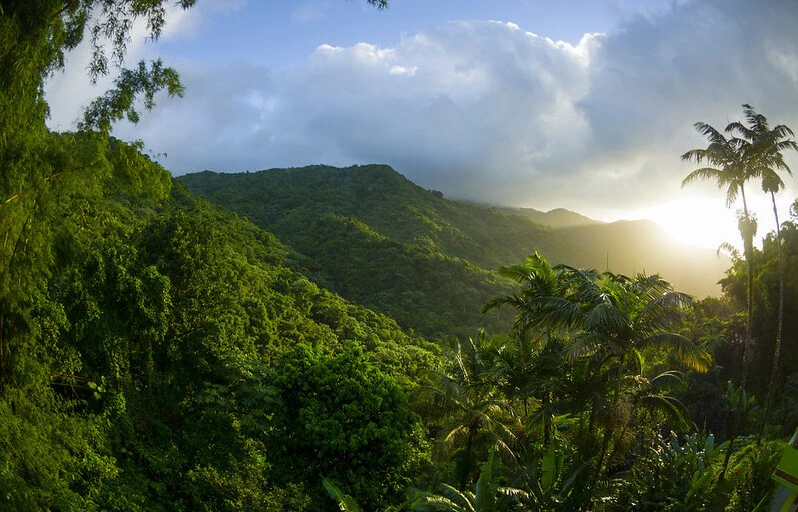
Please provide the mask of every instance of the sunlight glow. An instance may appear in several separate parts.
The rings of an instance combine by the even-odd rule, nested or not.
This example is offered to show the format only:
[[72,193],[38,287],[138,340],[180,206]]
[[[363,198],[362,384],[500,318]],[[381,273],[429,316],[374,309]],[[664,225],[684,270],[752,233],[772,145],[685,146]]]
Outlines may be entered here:
[[640,209],[631,214],[635,218],[644,218],[652,220],[664,228],[678,243],[716,249],[723,243],[729,243],[736,247],[741,246],[740,237],[737,227],[737,219],[734,210],[726,209],[722,199],[712,198],[691,197],[676,200]]

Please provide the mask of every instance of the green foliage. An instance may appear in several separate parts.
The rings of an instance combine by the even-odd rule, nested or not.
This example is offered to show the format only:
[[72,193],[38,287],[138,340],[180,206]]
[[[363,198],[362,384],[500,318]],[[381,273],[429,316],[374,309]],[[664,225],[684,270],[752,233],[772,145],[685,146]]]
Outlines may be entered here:
[[[331,289],[348,299],[389,315],[401,325],[433,337],[466,336],[479,326],[494,331],[505,331],[508,319],[496,315],[480,316],[479,308],[489,297],[506,290],[507,283],[485,269],[495,267],[495,257],[484,258],[477,255],[506,246],[491,239],[473,239],[474,233],[463,232],[465,225],[482,222],[479,207],[459,207],[417,187],[386,166],[373,165],[344,169],[316,166],[288,171],[277,170],[251,174],[215,174],[206,172],[179,178],[190,188],[240,213],[260,226],[273,232],[283,241],[307,258],[296,267],[320,285]],[[500,224],[482,228],[481,236],[494,236]],[[519,224],[540,230],[524,219],[515,219]],[[506,242],[513,240],[508,232]]]
[[105,415],[92,416],[80,412],[80,404],[63,400],[50,390],[28,388],[27,392],[7,386],[0,397],[0,508],[7,510],[31,511],[55,508],[67,510],[99,510],[98,502],[108,482],[117,477],[119,470],[113,458],[107,453],[106,439],[109,417]]
[[274,385],[281,404],[274,412],[272,440],[281,464],[274,477],[286,481],[310,481],[320,473],[340,482],[357,501],[373,509],[396,498],[407,483],[403,475],[410,468],[419,468],[422,462],[412,447],[419,442],[417,420],[408,407],[406,394],[397,383],[370,364],[360,350],[349,350],[333,357],[307,345],[298,345],[282,356],[275,370]]
[[[720,465],[710,436],[661,437],[662,425],[686,428],[684,409],[673,395],[693,377],[671,369],[674,362],[703,370],[708,348],[722,361],[734,360],[743,325],[733,306],[747,300],[744,268],[737,262],[724,282],[730,302],[705,301],[694,316],[681,307],[691,302],[658,277],[628,276],[552,266],[538,254],[498,276],[489,270],[541,247],[559,261],[577,245],[519,216],[445,200],[440,193],[421,190],[384,165],[336,169],[322,167],[222,177],[207,172],[184,180],[253,219],[260,227],[195,197],[142,152],[142,146],[115,140],[107,134],[116,119],[138,119],[137,104],[150,109],[158,91],[181,94],[178,76],[159,62],[120,72],[114,88],[91,104],[77,133],[56,134],[45,128],[44,78],[64,65],[64,53],[88,36],[95,50],[89,73],[93,80],[121,62],[134,19],[146,19],[152,38],[161,34],[165,10],[163,0],[17,1],[0,6],[0,363],[0,508],[8,510],[328,510],[334,502],[345,509],[453,510],[704,509],[750,510],[767,498],[779,445],[747,445],[733,454],[726,479],[715,479]],[[796,226],[786,223],[782,239],[769,237],[762,251],[746,251],[758,260],[753,299],[759,320],[752,327],[760,343],[753,365],[768,368],[776,290],[786,291],[783,353],[775,412],[785,429],[794,424],[794,320],[795,275],[777,287],[778,249],[783,244],[784,269],[795,268]],[[731,148],[747,140],[746,158],[760,158],[760,172],[782,168],[776,154],[751,150],[763,146],[743,131]],[[398,325],[453,342],[448,364],[441,360],[442,349]],[[732,385],[726,402],[761,403]],[[718,382],[693,407],[724,395]],[[496,294],[488,316],[479,317],[479,305]],[[780,182],[767,174],[766,191],[778,190]],[[778,140],[789,132],[756,130]],[[736,367],[711,373],[716,382]],[[511,336],[485,333],[508,330],[517,313]],[[511,294],[511,278],[522,288]],[[438,493],[407,490],[411,485]]]
[[784,446],[781,442],[762,446],[750,444],[744,447],[735,454],[730,461],[727,472],[729,481],[725,483],[725,489],[731,489],[728,504],[725,508],[726,512],[740,512],[754,510],[763,500],[766,504],[772,496],[777,486],[771,477],[778,463]]
[[[321,289],[282,265],[293,253],[247,222],[212,208],[176,187],[171,198],[169,174],[125,143],[114,141],[103,149],[92,135],[51,135],[45,139],[66,162],[98,150],[100,174],[67,173],[44,185],[32,198],[25,193],[8,203],[8,236],[21,244],[2,253],[10,273],[3,273],[2,322],[2,406],[5,437],[0,444],[4,470],[0,475],[4,504],[13,509],[148,510],[190,509],[195,510],[302,510],[312,507],[319,474],[281,485],[274,477],[282,463],[273,435],[272,412],[279,399],[272,388],[271,363],[292,346],[306,342],[335,352],[365,347],[360,359],[397,400],[405,395],[396,381],[408,386],[439,363],[435,346],[401,331],[394,322]],[[378,452],[383,441],[407,455],[382,483],[396,493],[414,467],[411,461],[424,459],[424,442],[409,428],[417,443],[399,435],[374,438],[368,446]],[[36,217],[16,223],[17,213]]]
[[342,491],[333,482],[326,478],[322,478],[322,482],[325,489],[333,500],[337,503],[342,512],[362,512],[362,510],[358,504],[353,498]]
[[665,511],[670,510],[686,511],[707,509],[711,495],[709,493],[721,458],[712,435],[699,435],[695,433],[680,440],[677,434],[671,432],[669,441],[660,437],[647,453],[636,462],[624,479],[629,485],[622,486],[619,490],[619,495],[610,509],[617,510],[630,510],[636,508]]
[[[760,403],[764,403],[763,397],[768,386],[776,343],[778,320],[779,289],[778,268],[778,249],[775,237],[772,232],[765,238],[762,250],[754,249],[753,253],[755,273],[754,280],[752,336],[757,342],[751,352],[750,363],[751,391],[760,396]],[[789,409],[786,405],[792,398],[786,386],[798,363],[798,347],[796,343],[798,304],[798,281],[793,270],[798,262],[798,229],[793,222],[784,222],[781,231],[782,246],[781,253],[786,271],[784,281],[784,305],[780,352],[772,398],[777,421],[782,427],[780,435],[788,435],[796,425],[795,418],[783,413]],[[725,292],[736,305],[745,300],[746,267],[739,262],[731,268],[722,282]],[[731,342],[718,353],[725,359],[721,363],[729,369],[729,380],[739,374],[740,362],[733,359],[735,344]]]
[[437,432],[437,455],[440,460],[454,460],[453,476],[457,486],[463,489],[476,478],[479,465],[495,447],[508,459],[513,459],[517,433],[521,423],[513,407],[502,398],[499,390],[491,380],[486,378],[486,374],[491,368],[484,354],[493,340],[489,340],[482,334],[476,338],[456,344],[451,367],[446,371],[435,372],[431,385],[419,387],[413,401],[414,407]]
[[495,512],[499,510],[515,510],[517,506],[530,506],[530,495],[521,489],[500,486],[502,478],[501,472],[502,466],[501,460],[495,448],[490,449],[487,458],[480,468],[479,477],[474,486],[474,491],[461,491],[444,483],[440,485],[437,493],[422,493],[411,498],[410,510],[421,512],[442,511],[459,512]]
[[[509,284],[492,273],[497,267],[515,262],[535,250],[545,253],[552,261],[603,268],[610,252],[612,267],[629,271],[666,265],[670,274],[686,267],[671,264],[686,255],[674,255],[662,235],[650,234],[655,229],[650,225],[587,226],[585,232],[575,228],[555,230],[535,223],[520,215],[509,215],[497,209],[446,200],[411,183],[388,166],[377,165],[338,168],[319,166],[235,174],[204,172],[178,178],[193,191],[237,212],[270,231],[307,258],[299,269],[318,284],[396,319],[402,326],[435,337],[453,334],[462,339],[482,327],[492,333],[504,332],[511,318],[498,311],[481,318],[476,311],[489,297],[507,293]],[[722,268],[709,269],[698,265],[702,258],[692,255],[696,275],[681,280],[691,287],[713,273],[720,276]],[[645,256],[631,249],[640,246],[656,248]]]
[[79,125],[81,131],[97,130],[108,131],[113,123],[124,118],[135,124],[139,121],[139,115],[135,105],[136,99],[143,96],[144,107],[150,111],[155,105],[155,94],[164,88],[170,96],[177,96],[182,97],[184,90],[177,74],[172,68],[165,68],[159,59],[151,63],[149,69],[144,61],[140,62],[137,69],[133,70],[125,69],[115,81],[115,88],[107,92],[102,96],[94,100],[85,111],[83,119]]

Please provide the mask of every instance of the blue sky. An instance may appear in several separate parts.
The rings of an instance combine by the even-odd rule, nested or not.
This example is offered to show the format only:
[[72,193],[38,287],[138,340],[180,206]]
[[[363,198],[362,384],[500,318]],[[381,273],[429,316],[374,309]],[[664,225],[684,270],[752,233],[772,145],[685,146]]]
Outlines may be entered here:
[[511,21],[523,27],[536,27],[539,35],[576,44],[585,33],[610,31],[623,16],[638,14],[644,15],[666,8],[669,2],[644,0],[622,2],[594,0],[393,0],[389,9],[379,11],[360,0],[306,0],[293,2],[231,2],[228,9],[214,11],[203,20],[202,37],[192,38],[188,45],[185,39],[163,43],[160,48],[163,53],[174,57],[223,62],[237,58],[278,68],[300,61],[322,44],[346,47],[363,41],[385,47],[396,45],[403,35],[412,35],[454,20],[488,20]]
[[[798,5],[794,0],[536,0],[392,0],[387,10],[378,11],[361,0],[301,0],[297,1],[201,0],[190,12],[171,11],[162,40],[146,45],[140,30],[131,40],[129,61],[158,57],[179,70],[187,89],[184,99],[164,100],[135,127],[121,122],[114,131],[122,139],[140,139],[174,175],[206,169],[231,172],[322,163],[336,165],[387,163],[423,187],[441,190],[447,197],[545,210],[563,207],[603,220],[649,217],[688,240],[715,247],[722,241],[736,241],[734,213],[710,185],[680,189],[681,179],[695,167],[678,160],[683,152],[706,144],[691,126],[701,120],[720,128],[741,117],[741,103],[751,103],[772,121],[798,128]],[[102,89],[86,87],[86,50],[79,48],[69,59],[67,70],[47,83],[54,128],[69,129],[81,108]],[[753,183],[750,195],[760,213],[761,234],[772,228],[767,200]],[[793,177],[781,198],[783,213],[798,191]]]

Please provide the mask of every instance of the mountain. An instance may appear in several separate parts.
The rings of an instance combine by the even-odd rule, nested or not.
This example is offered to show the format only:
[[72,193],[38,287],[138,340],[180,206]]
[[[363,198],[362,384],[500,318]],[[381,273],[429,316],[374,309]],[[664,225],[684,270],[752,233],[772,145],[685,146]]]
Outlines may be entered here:
[[628,221],[605,224],[563,209],[548,212],[482,206],[445,199],[439,192],[424,190],[388,166],[370,165],[341,168],[319,165],[292,169],[274,169],[251,173],[221,174],[208,171],[181,176],[179,180],[191,190],[249,219],[307,258],[302,272],[318,283],[354,301],[393,317],[404,327],[415,329],[428,336],[444,333],[463,335],[478,327],[502,327],[508,319],[482,318],[477,311],[488,297],[510,290],[509,284],[494,273],[500,266],[517,263],[536,250],[553,262],[630,274],[635,272],[660,273],[678,289],[701,297],[720,293],[717,283],[726,267],[712,252],[676,245],[658,226],[648,221]]
[[[388,315],[402,326],[434,338],[449,336],[473,336],[479,327],[494,332],[506,332],[512,320],[511,311],[481,315],[481,307],[490,297],[511,292],[511,283],[489,270],[518,257],[494,254],[494,248],[504,249],[507,245],[501,238],[514,235],[514,230],[491,230],[483,227],[471,233],[459,229],[459,225],[478,226],[484,219],[483,209],[444,200],[436,193],[424,190],[386,166],[368,166],[339,169],[322,165],[298,169],[236,174],[197,173],[179,178],[192,190],[240,214],[277,237],[306,258],[296,269],[319,285],[330,289],[352,301]],[[527,219],[515,218],[515,224],[530,224]],[[544,234],[550,230],[536,225]]]
[[602,224],[601,222],[563,208],[558,208],[545,212],[529,208],[515,208],[506,207],[499,209],[508,214],[526,217],[537,223],[557,229]]
[[[601,269],[608,269],[625,274],[646,273],[661,273],[679,290],[686,291],[702,298],[719,294],[720,289],[717,283],[731,263],[728,258],[709,249],[685,246],[677,243],[661,226],[650,220],[625,220],[608,223],[598,221],[569,210],[560,208],[544,212],[529,208],[501,208],[505,213],[523,216],[554,229],[569,244],[580,245],[582,254],[569,256],[564,260],[572,265]],[[690,261],[690,265],[685,265],[684,261]]]
[[388,166],[382,165],[355,166],[342,169],[319,165],[292,169],[275,169],[254,173],[220,174],[209,172],[185,175],[178,178],[192,190],[247,217],[256,224],[274,233],[290,245],[303,244],[302,233],[308,232],[308,225],[320,218],[332,216],[354,217],[378,233],[400,243],[428,246],[447,256],[465,259],[485,269],[494,270],[500,266],[517,262],[534,250],[544,252],[548,257],[560,261],[578,248],[564,245],[552,229],[517,215],[510,215],[499,209],[444,199],[440,193],[419,187]]

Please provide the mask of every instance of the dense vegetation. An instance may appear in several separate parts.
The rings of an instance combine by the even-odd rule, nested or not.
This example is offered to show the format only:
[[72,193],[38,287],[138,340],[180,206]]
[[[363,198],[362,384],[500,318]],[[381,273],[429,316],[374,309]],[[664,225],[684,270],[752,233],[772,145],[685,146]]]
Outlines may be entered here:
[[[176,74],[158,63],[122,75],[115,90],[91,105],[78,132],[57,134],[46,129],[42,82],[62,62],[62,52],[78,43],[88,23],[96,23],[123,48],[131,16],[146,16],[157,36],[163,14],[160,1],[3,2],[0,12],[0,447],[0,510],[332,510],[337,504],[347,510],[751,510],[774,490],[770,477],[786,436],[797,426],[796,319],[798,227],[784,222],[779,246],[774,235],[733,265],[723,282],[725,297],[694,302],[657,275],[624,275],[551,264],[531,247],[524,262],[504,267],[499,278],[464,258],[437,250],[469,241],[452,226],[408,204],[408,223],[437,225],[440,239],[401,238],[402,226],[370,219],[381,230],[396,229],[389,238],[364,221],[334,209],[324,216],[300,202],[296,220],[323,226],[318,243],[282,238],[194,195],[133,145],[109,137],[110,123],[121,116],[136,117],[134,97],[143,94],[146,107],[158,89],[181,93]],[[412,325],[414,310],[400,310],[423,300],[426,315],[418,328],[434,335],[434,342],[401,327],[393,319],[333,293],[327,284],[380,309],[381,275],[359,275],[374,293],[352,290],[335,274],[346,258],[322,266],[316,244],[335,250],[354,244],[386,266],[421,280],[424,269],[447,269],[452,288],[438,274],[408,302],[391,302],[404,326]],[[783,342],[774,388],[768,380],[777,336],[779,267],[785,269]],[[751,350],[748,390],[738,388],[743,346]],[[483,305],[494,330],[507,318],[504,332],[485,332],[473,321]],[[503,242],[470,240],[486,257]],[[775,389],[768,417],[760,404],[769,389]],[[723,458],[730,436],[737,439],[727,465]],[[101,73],[108,62],[98,53],[94,71]],[[730,434],[735,408],[743,421]],[[762,421],[766,426],[761,443],[754,439]],[[454,295],[444,302],[437,288]]]
[[[345,168],[322,166],[232,174],[205,172],[186,175],[177,178],[192,190],[241,215],[271,233],[309,259],[301,270],[318,284],[395,318],[404,328],[411,328],[428,336],[453,335],[468,336],[478,327],[494,332],[506,332],[511,319],[506,316],[479,316],[479,308],[489,297],[509,291],[507,282],[494,275],[499,266],[513,264],[537,249],[553,262],[588,268],[608,268],[621,273],[660,272],[691,285],[688,291],[700,296],[720,293],[716,282],[725,268],[712,251],[694,252],[674,246],[660,229],[648,221],[601,224],[568,211],[537,212],[530,210],[500,209],[447,200],[439,192],[423,190],[386,165],[370,165]],[[676,263],[689,259],[693,264],[687,267]],[[529,220],[552,223],[556,229]]]
[[[511,316],[479,315],[480,306],[492,296],[509,291],[509,283],[486,269],[487,263],[498,260],[493,251],[504,251],[514,226],[501,230],[477,229],[482,238],[475,239],[458,228],[457,224],[474,226],[485,221],[479,208],[449,206],[445,212],[460,216],[456,224],[440,218],[436,206],[451,204],[432,193],[419,188],[388,167],[376,165],[350,168],[347,173],[325,165],[270,173],[223,175],[204,173],[180,177],[190,188],[232,208],[259,226],[271,232],[307,258],[303,271],[316,282],[352,300],[389,315],[406,328],[411,328],[428,336],[469,335],[481,326],[495,332],[507,330]],[[544,227],[534,226],[536,230],[546,234]],[[516,224],[530,224],[518,218]]]

